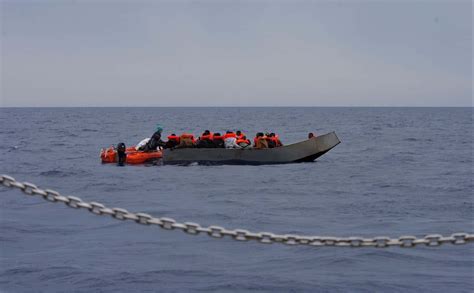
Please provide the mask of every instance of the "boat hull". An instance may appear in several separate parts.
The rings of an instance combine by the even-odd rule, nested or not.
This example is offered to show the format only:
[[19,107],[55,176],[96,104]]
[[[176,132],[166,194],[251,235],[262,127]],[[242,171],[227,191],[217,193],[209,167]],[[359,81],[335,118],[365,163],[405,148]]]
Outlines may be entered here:
[[188,164],[196,162],[202,164],[240,164],[251,165],[274,164],[281,164],[299,162],[308,162],[313,161],[333,148],[340,142],[336,134],[333,132],[300,142],[280,147],[267,149],[234,149],[212,148],[194,148],[172,149],[167,149],[163,151],[163,164]]

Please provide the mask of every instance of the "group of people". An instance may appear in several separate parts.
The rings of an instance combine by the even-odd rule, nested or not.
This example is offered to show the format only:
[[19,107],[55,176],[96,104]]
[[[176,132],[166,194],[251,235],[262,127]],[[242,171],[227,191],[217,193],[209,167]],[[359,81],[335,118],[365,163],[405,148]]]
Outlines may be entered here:
[[278,136],[274,133],[265,133],[261,132],[257,133],[253,140],[253,144],[242,131],[238,130],[235,132],[229,130],[224,134],[218,133],[220,132],[213,133],[208,130],[206,130],[196,139],[193,134],[184,133],[179,136],[173,133],[167,137],[168,139],[165,143],[162,139],[162,133],[163,129],[161,126],[157,126],[156,130],[150,139],[146,141],[138,147],[139,150],[150,151],[160,148],[225,148],[233,149],[252,148],[262,149],[267,148],[271,148],[283,146]]

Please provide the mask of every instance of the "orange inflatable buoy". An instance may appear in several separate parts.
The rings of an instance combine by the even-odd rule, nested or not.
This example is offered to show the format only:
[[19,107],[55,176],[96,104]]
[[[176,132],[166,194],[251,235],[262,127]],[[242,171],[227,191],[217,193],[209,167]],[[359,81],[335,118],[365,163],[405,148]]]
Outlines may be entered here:
[[[147,162],[156,160],[162,158],[162,152],[158,150],[156,151],[150,151],[146,152],[142,151],[138,151],[133,147],[128,147],[126,150],[127,157],[125,162],[128,164],[142,164]],[[102,163],[117,163],[117,152],[114,147],[110,147],[106,149],[101,149],[100,156]]]

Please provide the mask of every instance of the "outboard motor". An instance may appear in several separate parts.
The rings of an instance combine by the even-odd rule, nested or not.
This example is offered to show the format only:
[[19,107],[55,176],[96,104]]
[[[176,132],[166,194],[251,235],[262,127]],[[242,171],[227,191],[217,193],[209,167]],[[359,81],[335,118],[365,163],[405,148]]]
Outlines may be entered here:
[[118,159],[117,161],[119,166],[124,166],[126,159],[126,147],[125,143],[122,142],[117,145],[117,153]]

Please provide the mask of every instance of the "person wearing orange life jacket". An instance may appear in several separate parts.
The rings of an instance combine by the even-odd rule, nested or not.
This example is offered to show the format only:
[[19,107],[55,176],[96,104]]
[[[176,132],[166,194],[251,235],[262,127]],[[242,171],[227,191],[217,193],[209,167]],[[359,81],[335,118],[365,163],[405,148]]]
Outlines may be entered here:
[[167,137],[168,139],[168,141],[166,143],[164,148],[173,148],[180,144],[180,137],[178,136],[174,133],[173,133]]
[[277,135],[274,133],[270,133],[270,138],[272,141],[274,145],[274,147],[278,147],[283,146],[283,145],[280,140],[278,135]]
[[244,133],[239,130],[237,130],[236,133],[236,138],[238,139],[242,139],[245,135],[246,137],[245,133]]
[[176,148],[190,148],[195,147],[195,139],[193,134],[186,133],[182,133],[180,137],[180,141],[179,145],[176,146]]
[[224,136],[224,142],[225,148],[242,148],[236,143],[237,139],[236,134],[231,131],[227,131],[225,135]]
[[212,143],[213,135],[209,130],[205,130],[201,136],[200,136],[196,145],[199,148],[207,148],[212,147]]
[[263,133],[259,132],[257,133],[256,134],[253,140],[253,145],[255,148],[257,144],[257,140],[259,139],[259,137],[261,133],[263,137]]
[[263,149],[268,148],[268,144],[267,140],[262,132],[258,132],[260,133],[257,133],[255,138],[254,139],[254,148],[259,149]]
[[251,146],[251,143],[249,139],[248,140],[244,134],[243,136],[240,137],[242,138],[237,138],[236,143],[243,148],[247,148],[247,147]]
[[215,132],[212,138],[212,143],[211,147],[218,148],[223,148],[225,147],[224,138],[221,134],[217,132],[216,134]]
[[264,137],[265,138],[267,142],[268,148],[273,148],[275,147],[275,143],[273,139],[272,138],[271,134],[267,132]]

